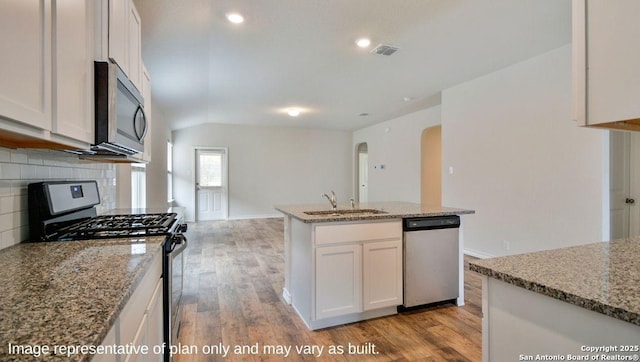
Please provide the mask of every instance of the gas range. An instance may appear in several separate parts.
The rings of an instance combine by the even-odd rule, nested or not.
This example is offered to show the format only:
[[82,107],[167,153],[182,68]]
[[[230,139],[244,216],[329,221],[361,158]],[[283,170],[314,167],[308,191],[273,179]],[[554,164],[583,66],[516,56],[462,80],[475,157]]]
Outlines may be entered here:
[[28,194],[30,241],[62,241],[96,239],[172,235],[185,231],[185,226],[176,213],[152,213],[109,215],[97,215],[95,207],[100,201],[97,183],[93,181],[77,181],[65,182],[42,182],[30,184]]

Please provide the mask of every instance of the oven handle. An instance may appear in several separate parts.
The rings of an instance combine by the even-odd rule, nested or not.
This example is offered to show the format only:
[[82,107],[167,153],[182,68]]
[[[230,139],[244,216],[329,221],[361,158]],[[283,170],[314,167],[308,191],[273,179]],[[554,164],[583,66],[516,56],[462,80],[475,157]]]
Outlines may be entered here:
[[187,240],[186,236],[182,234],[177,234],[172,237],[171,242],[172,243],[171,250],[167,255],[171,256],[177,255],[183,252],[186,248],[188,243]]

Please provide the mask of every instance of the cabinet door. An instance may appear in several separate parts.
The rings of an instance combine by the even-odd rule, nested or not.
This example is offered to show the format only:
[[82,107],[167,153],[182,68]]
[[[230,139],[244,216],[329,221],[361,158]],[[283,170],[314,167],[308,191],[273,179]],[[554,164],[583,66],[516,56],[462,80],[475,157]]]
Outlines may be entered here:
[[315,269],[316,273],[315,284],[315,320],[353,313],[362,312],[362,263],[361,255],[362,249],[361,245],[344,245],[340,246],[322,247],[315,248]]
[[88,143],[94,143],[94,114],[93,110],[94,98],[93,80],[94,20],[94,0],[59,0],[54,3],[54,71],[55,75],[54,95],[55,111],[53,117],[52,132]]
[[141,20],[135,5],[131,2],[129,6],[127,25],[128,67],[128,72],[127,74],[129,78],[138,90],[142,90],[142,69],[141,46]]
[[158,282],[153,296],[149,304],[147,311],[147,322],[148,326],[147,339],[147,345],[149,346],[150,356],[154,357],[150,360],[162,360],[162,356],[154,354],[154,346],[161,346],[163,342],[163,281],[162,277]]
[[638,14],[640,14],[640,2],[636,0],[622,0],[611,2],[596,0],[574,0],[573,5],[574,15],[573,19],[574,93],[574,116],[580,124],[594,125],[616,121],[633,120],[637,123],[640,116],[640,71],[640,53],[635,45],[640,35],[640,26],[638,26]]
[[136,362],[144,360],[145,356],[139,348],[139,347],[147,344],[147,315],[144,315],[142,320],[134,336],[132,343],[132,345],[136,347],[136,350],[131,354],[124,356],[124,362]]
[[129,5],[131,0],[109,0],[109,29],[108,33],[109,53],[109,58],[116,62],[118,64],[125,74],[129,74],[128,41],[127,39],[129,15]]
[[51,56],[51,1],[45,0],[36,1],[14,0],[1,0],[0,5],[0,43],[2,47],[0,54],[0,117],[4,117],[45,130],[51,130],[51,83],[52,79]]
[[396,306],[402,304],[403,293],[402,272],[402,241],[400,240],[365,243],[363,246],[363,306],[364,310],[371,310],[391,306]]

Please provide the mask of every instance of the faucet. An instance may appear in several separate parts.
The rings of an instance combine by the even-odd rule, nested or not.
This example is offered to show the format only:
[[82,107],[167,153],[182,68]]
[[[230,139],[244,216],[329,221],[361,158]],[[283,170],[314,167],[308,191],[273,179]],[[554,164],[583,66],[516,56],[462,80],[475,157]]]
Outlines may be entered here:
[[353,209],[355,209],[355,200],[352,196],[350,199],[351,207]]
[[336,210],[337,208],[337,201],[336,196],[334,191],[332,190],[331,192],[332,196],[330,196],[325,193],[320,196],[324,197],[327,198],[327,199],[330,203],[332,207],[332,210]]

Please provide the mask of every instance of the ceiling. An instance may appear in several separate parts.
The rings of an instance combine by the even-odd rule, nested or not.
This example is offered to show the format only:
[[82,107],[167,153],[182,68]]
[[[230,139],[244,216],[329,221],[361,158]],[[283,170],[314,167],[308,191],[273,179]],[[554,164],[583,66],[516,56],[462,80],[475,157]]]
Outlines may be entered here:
[[[216,123],[354,130],[438,104],[442,90],[570,43],[571,33],[571,0],[179,0],[134,0],[142,19],[143,60],[151,76],[154,104],[159,106],[172,130],[209,122]],[[392,56],[372,55],[369,51],[380,43],[400,47]],[[244,24],[234,25],[224,15],[232,11],[239,12],[246,18]],[[354,42],[362,36],[371,38],[372,46],[367,49],[358,48]],[[299,117],[290,117],[283,111],[291,106],[303,110]]]

